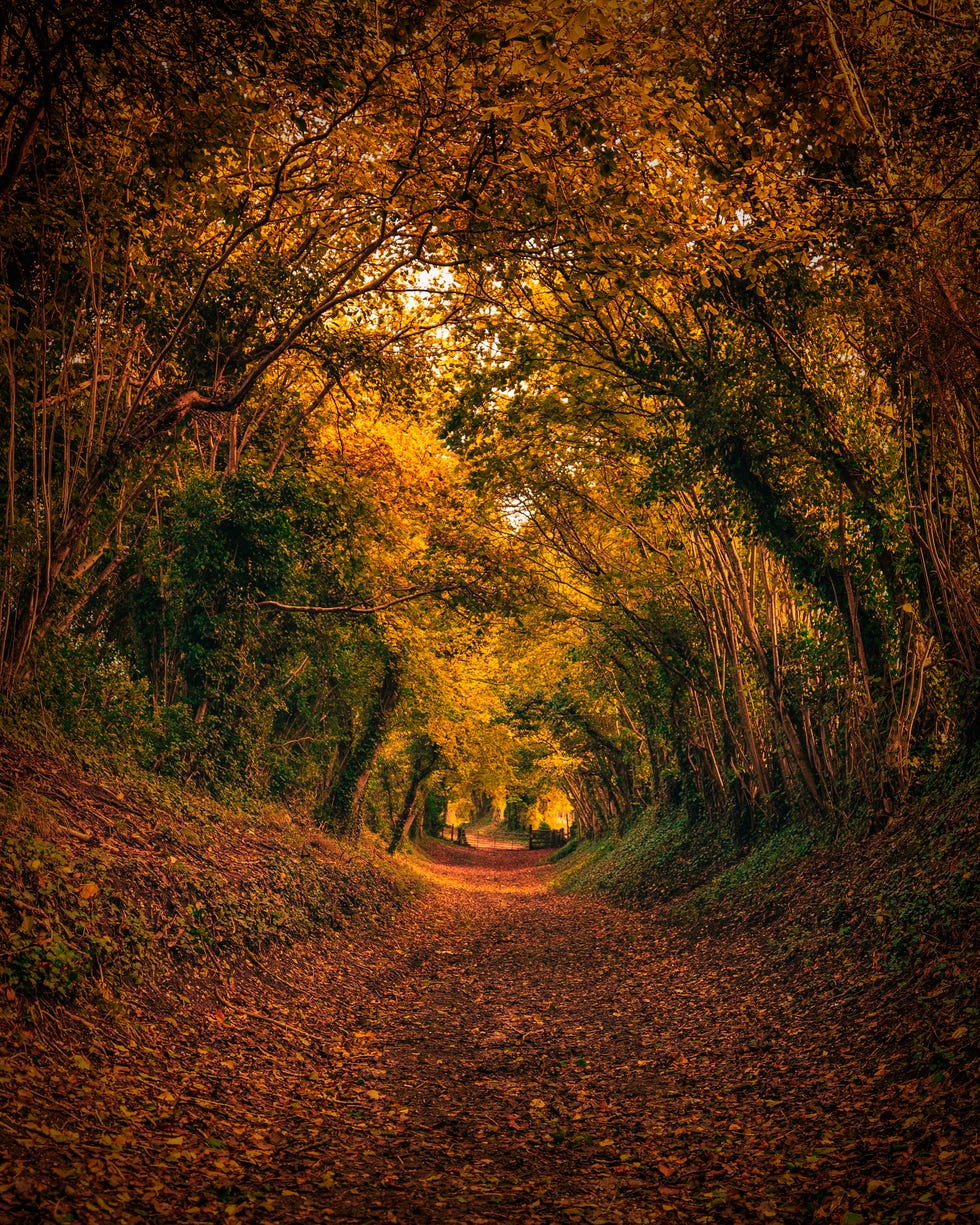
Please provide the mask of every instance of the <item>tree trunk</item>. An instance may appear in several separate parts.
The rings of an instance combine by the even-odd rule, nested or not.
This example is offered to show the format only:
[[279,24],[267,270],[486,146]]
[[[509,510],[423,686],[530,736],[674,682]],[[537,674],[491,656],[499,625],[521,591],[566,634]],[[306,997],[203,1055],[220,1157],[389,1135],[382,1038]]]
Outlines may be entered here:
[[438,763],[438,748],[426,737],[421,744],[413,747],[411,772],[409,784],[401,809],[393,824],[392,836],[387,849],[389,855],[393,855],[411,826],[414,815],[414,807],[419,788],[434,772]]
[[360,832],[360,803],[392,714],[397,705],[401,689],[401,668],[396,656],[387,656],[382,678],[365,721],[363,731],[347,756],[336,782],[328,794],[315,808],[313,815],[315,821],[340,837],[356,839]]

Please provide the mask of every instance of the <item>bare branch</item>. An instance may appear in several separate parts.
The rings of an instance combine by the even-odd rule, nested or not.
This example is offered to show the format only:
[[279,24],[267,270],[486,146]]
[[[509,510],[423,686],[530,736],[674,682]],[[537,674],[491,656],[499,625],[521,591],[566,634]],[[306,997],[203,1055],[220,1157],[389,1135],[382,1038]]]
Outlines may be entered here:
[[348,613],[360,615],[368,615],[384,611],[394,606],[427,596],[441,595],[459,589],[457,585],[449,586],[442,585],[434,587],[419,589],[390,599],[376,605],[347,605],[329,606],[290,604],[274,600],[263,600],[258,602],[257,607],[265,607],[286,611],[312,613]]

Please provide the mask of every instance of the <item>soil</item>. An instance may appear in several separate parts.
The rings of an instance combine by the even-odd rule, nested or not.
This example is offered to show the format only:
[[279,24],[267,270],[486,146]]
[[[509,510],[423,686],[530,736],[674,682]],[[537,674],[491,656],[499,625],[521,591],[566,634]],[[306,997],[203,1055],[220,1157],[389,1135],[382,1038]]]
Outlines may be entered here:
[[462,848],[431,841],[416,862],[432,888],[386,929],[330,937],[232,964],[206,960],[147,987],[110,991],[71,1004],[7,1002],[13,1040],[4,1065],[0,1220],[11,1222],[427,1222],[588,1223],[827,1221],[839,1223],[966,1221],[980,1215],[977,1117],[967,1084],[954,1074],[927,1075],[906,1037],[899,1005],[769,957],[759,935],[748,931],[686,940],[653,913],[632,912],[552,890],[548,852]]

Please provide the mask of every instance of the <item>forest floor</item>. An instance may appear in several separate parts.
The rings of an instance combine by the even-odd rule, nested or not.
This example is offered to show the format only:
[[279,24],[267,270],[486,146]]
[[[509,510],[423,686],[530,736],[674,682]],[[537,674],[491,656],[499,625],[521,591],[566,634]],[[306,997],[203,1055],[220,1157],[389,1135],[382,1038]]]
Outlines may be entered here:
[[415,861],[432,886],[385,929],[343,933],[229,962],[206,959],[164,981],[72,1002],[19,1004],[1,1109],[0,1219],[11,1222],[436,1222],[585,1223],[828,1221],[840,1223],[967,1221],[980,1215],[976,1113],[971,1113],[970,1084],[954,1074],[926,1075],[910,1049],[900,1001],[856,995],[847,985],[768,958],[758,935],[743,933],[684,938],[656,917],[554,892],[546,852],[478,850],[431,842]]

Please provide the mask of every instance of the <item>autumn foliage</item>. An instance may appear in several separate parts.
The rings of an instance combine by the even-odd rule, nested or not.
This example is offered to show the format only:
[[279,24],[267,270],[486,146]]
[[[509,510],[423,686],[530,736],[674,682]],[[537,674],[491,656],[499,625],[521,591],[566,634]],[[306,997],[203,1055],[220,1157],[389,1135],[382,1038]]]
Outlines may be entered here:
[[[576,998],[588,986],[565,965],[596,895],[611,942],[595,946],[611,967],[632,926],[604,905],[661,906],[690,932],[837,914],[848,856],[869,867],[839,953],[868,984],[886,961],[896,983],[929,966],[943,1076],[972,1038],[976,1007],[963,947],[975,904],[973,820],[980,721],[980,284],[978,280],[977,11],[971,2],[511,0],[202,4],[179,0],[13,0],[0,15],[0,337],[3,516],[0,550],[0,763],[7,799],[3,897],[10,1004],[125,988],[145,958],[156,981],[171,957],[267,955],[365,911],[395,913],[413,892],[395,853],[451,828],[513,846],[539,823],[570,836],[554,866],[573,900],[526,900],[528,923],[573,925],[544,959]],[[752,1196],[735,1201],[683,1182],[697,1161],[664,1149],[662,1210],[735,1220],[803,1214],[808,1161],[848,1179],[861,1162],[813,1134],[800,1098],[783,1129],[738,1123],[763,1148],[793,1134],[796,1168],[751,1176]],[[919,1219],[921,1151],[893,1181],[902,1204],[882,1207],[884,1129],[862,1191],[829,1197],[812,1219]],[[513,1131],[556,1146],[576,1133],[574,1107],[545,1095]],[[643,929],[679,993],[697,992],[680,954]],[[504,940],[505,912],[483,897],[468,920]],[[957,1174],[936,1220],[972,1210]],[[633,1210],[575,1200],[568,1211],[626,1221]],[[761,1017],[782,997],[765,970],[754,1005]],[[450,896],[465,896],[466,853],[456,849]],[[618,1079],[628,1066],[627,1020],[613,1045]],[[612,1092],[583,1078],[587,1113]],[[938,1096],[921,1144],[941,1142]],[[732,980],[752,974],[733,935]],[[874,1088],[853,1071],[862,1120]],[[573,1004],[565,1020],[602,1044]],[[708,1047],[683,1054],[710,1077]],[[503,967],[475,991],[504,991]],[[412,906],[406,948],[425,925]],[[534,891],[550,870],[526,861]]]

